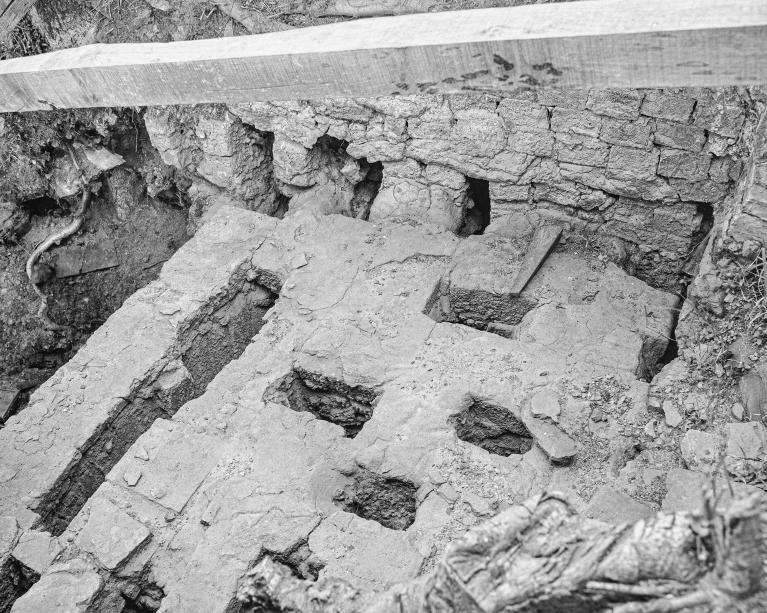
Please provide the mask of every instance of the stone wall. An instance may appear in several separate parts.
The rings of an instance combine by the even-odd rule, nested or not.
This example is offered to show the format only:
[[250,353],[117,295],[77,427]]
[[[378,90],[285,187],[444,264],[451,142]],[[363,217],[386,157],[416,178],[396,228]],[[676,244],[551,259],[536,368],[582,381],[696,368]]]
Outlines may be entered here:
[[742,184],[741,198],[738,198],[727,228],[726,238],[734,242],[743,244],[742,249],[747,255],[759,247],[767,244],[767,113],[763,113],[755,134],[753,145],[753,152],[745,171]]
[[[625,269],[659,287],[674,287],[684,264],[713,217],[713,209],[731,192],[743,169],[744,141],[754,121],[750,98],[745,90],[732,89],[547,91],[525,91],[512,98],[488,95],[395,97],[372,99],[247,104],[230,107],[229,122],[246,124],[273,135],[273,161],[278,190],[292,198],[290,209],[318,199],[325,210],[372,219],[395,218],[431,223],[461,234],[471,223],[473,202],[469,178],[488,181],[491,209],[489,232],[523,234],[543,220],[554,220],[583,235]],[[368,208],[351,210],[349,194],[374,162],[382,163],[383,174],[378,193]],[[154,142],[158,121],[146,121]],[[242,199],[238,190],[222,186],[234,199]],[[332,157],[327,154],[329,140],[337,143]],[[166,162],[178,165],[172,156],[162,153]]]

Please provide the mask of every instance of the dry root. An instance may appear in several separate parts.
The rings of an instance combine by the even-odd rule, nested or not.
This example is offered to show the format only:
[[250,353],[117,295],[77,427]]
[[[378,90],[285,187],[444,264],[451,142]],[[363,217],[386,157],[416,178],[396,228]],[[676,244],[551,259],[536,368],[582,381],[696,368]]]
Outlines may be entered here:
[[[46,329],[53,330],[65,329],[65,327],[52,321],[48,314],[48,300],[46,295],[40,288],[36,279],[35,268],[41,256],[51,247],[60,243],[77,232],[83,225],[86,212],[92,196],[89,186],[81,174],[83,189],[80,204],[74,215],[74,219],[65,227],[49,236],[41,243],[35,249],[29,257],[26,263],[26,272],[34,291],[40,299],[41,303],[38,310],[38,315],[43,322]],[[70,153],[75,164],[79,168],[74,152],[70,148]]]
[[704,513],[661,514],[633,525],[613,526],[579,516],[563,496],[545,493],[512,508],[472,530],[451,545],[433,576],[380,594],[361,594],[341,579],[321,578],[316,583],[296,578],[288,568],[265,557],[244,579],[239,599],[253,611],[263,610],[350,613],[354,611],[374,611],[378,613],[484,613],[539,612],[554,613],[593,612],[640,613],[762,611],[767,598],[763,565],[767,533],[764,526],[765,497],[761,494],[734,501],[727,511],[718,512],[711,496],[707,498]]

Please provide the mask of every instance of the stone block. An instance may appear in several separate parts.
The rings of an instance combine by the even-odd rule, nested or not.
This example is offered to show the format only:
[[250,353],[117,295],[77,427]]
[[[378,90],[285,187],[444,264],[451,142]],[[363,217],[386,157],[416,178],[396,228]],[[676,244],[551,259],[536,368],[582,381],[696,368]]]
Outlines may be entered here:
[[626,523],[633,524],[640,520],[652,517],[655,513],[651,507],[609,487],[601,486],[594,495],[583,513],[588,517],[614,525]]
[[674,468],[667,472],[666,483],[667,494],[664,498],[661,509],[664,513],[687,512],[699,512],[703,510],[703,495],[707,487],[715,486],[715,494],[719,497],[718,509],[724,509],[733,501],[730,492],[731,487],[734,494],[739,497],[761,491],[756,487],[719,477],[712,484],[712,479],[704,473],[678,468]]
[[754,474],[760,474],[767,465],[767,428],[760,422],[727,423],[727,441],[724,462],[727,469],[730,473],[736,476],[748,477]]
[[767,221],[761,219],[747,213],[741,213],[734,216],[729,227],[729,236],[734,240],[739,242],[748,241],[753,241],[759,244],[764,244],[767,233]]
[[92,610],[91,606],[101,590],[102,580],[96,569],[80,559],[76,559],[65,563],[56,565],[48,570],[37,583],[32,586],[29,591],[16,601],[13,607],[13,613],[36,613],[51,612],[84,613]]
[[53,562],[63,549],[59,539],[46,532],[42,532],[35,530],[30,530],[21,535],[13,551],[13,557],[24,566],[40,576]]
[[102,498],[98,497],[93,500],[88,509],[88,519],[84,526],[77,535],[74,542],[77,547],[93,555],[102,567],[113,572],[151,537],[151,533],[145,525],[133,519],[119,508]]
[[552,155],[554,150],[554,134],[550,131],[546,129],[529,130],[518,129],[514,129],[509,133],[508,144],[509,149],[514,151],[537,156],[547,157]]
[[616,179],[653,181],[656,177],[660,153],[657,149],[643,150],[627,147],[615,146],[611,148],[607,164],[607,176]]
[[694,125],[724,137],[737,138],[745,120],[744,103],[735,88],[725,88],[723,89],[703,89],[699,97],[694,116]]
[[545,107],[532,101],[520,99],[504,98],[499,104],[496,112],[502,119],[507,129],[511,131],[518,130],[526,131],[549,130],[549,125],[548,111]]
[[[709,168],[709,178],[718,183],[727,183],[731,180],[736,180],[740,172],[735,167],[736,165],[731,157],[720,157],[711,159],[711,164]],[[730,175],[735,174],[734,178]]]
[[706,142],[706,134],[704,129],[694,126],[670,121],[656,120],[653,136],[654,143],[663,146],[695,152],[701,152]]
[[193,494],[218,461],[223,449],[205,436],[191,431],[187,427],[162,420],[156,420],[152,426],[134,445],[133,449],[144,449],[150,459],[143,460],[130,450],[111,471],[107,478],[115,484],[128,486],[134,491],[172,511],[179,512],[183,509]]
[[720,440],[716,435],[698,430],[688,430],[683,437],[680,442],[681,453],[687,467],[696,470],[706,470],[714,468],[719,461],[720,449]]
[[523,422],[532,435],[536,443],[543,451],[552,463],[557,464],[568,464],[575,458],[577,451],[577,447],[575,441],[558,426],[550,421],[536,418],[531,415],[527,416],[523,416]]
[[619,119],[636,119],[639,115],[639,108],[643,98],[643,94],[639,90],[629,89],[599,89],[590,91],[587,104],[588,109],[598,114]]
[[530,195],[531,185],[527,184],[504,183],[494,182],[489,182],[489,193],[492,203],[503,202],[527,201]]
[[690,181],[685,179],[671,178],[669,181],[670,186],[674,189],[680,199],[684,201],[693,202],[714,203],[723,199],[726,194],[727,186],[710,180]]
[[640,108],[640,113],[650,117],[684,123],[688,123],[695,105],[695,99],[685,95],[684,90],[680,91],[658,90],[650,90],[646,92]]
[[551,129],[557,133],[564,133],[568,132],[577,135],[595,138],[599,136],[602,123],[602,118],[588,111],[563,108],[554,108],[552,112],[551,123]]
[[609,148],[605,143],[594,137],[580,135],[571,133],[564,132],[557,134],[554,150],[556,159],[563,162],[587,166],[604,167],[607,162],[609,152]]
[[652,125],[651,120],[645,118],[641,118],[631,121],[606,117],[602,119],[602,124],[599,136],[601,140],[613,145],[643,149],[648,149],[651,144],[651,137]]
[[693,181],[706,179],[708,174],[711,158],[708,154],[702,153],[695,153],[670,149],[662,149],[660,155],[657,174],[664,176],[685,179]]
[[584,109],[588,101],[589,92],[586,90],[575,90],[552,88],[544,88],[538,92],[538,102],[544,106],[577,109]]

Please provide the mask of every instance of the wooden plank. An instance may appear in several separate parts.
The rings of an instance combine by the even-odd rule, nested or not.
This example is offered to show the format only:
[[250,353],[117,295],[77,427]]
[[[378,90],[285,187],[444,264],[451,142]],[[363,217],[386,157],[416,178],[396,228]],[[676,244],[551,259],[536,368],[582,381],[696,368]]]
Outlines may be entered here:
[[35,0],[0,0],[0,37],[8,36],[18,24],[21,19],[26,15],[35,3]]
[[23,111],[56,108],[150,105],[363,96],[491,90],[504,91],[531,85],[578,88],[742,85],[767,82],[767,2],[760,0],[586,0],[588,1],[385,17],[245,37],[166,43],[97,45],[0,62],[0,111]]
[[510,293],[511,296],[518,296],[523,291],[525,287],[546,259],[551,251],[557,243],[562,232],[562,228],[552,225],[536,227],[534,235],[526,252],[520,269],[515,277]]

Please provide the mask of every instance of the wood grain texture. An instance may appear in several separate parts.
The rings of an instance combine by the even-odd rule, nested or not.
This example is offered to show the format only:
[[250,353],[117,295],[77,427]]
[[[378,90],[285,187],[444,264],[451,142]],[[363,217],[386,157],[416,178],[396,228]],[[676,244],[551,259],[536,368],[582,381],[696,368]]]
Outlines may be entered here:
[[767,1],[761,0],[598,0],[590,1],[385,17],[244,37],[168,43],[96,45],[0,62],[0,111],[23,111],[57,108],[149,105],[387,95],[487,90],[502,91],[533,85],[579,88],[743,85],[767,82]]
[[522,265],[515,278],[510,293],[511,296],[518,296],[524,289],[530,280],[535,274],[558,242],[562,232],[562,227],[549,225],[537,227],[531,242],[526,251]]
[[0,0],[0,38],[9,35],[19,22],[29,11],[35,3],[35,0]]

